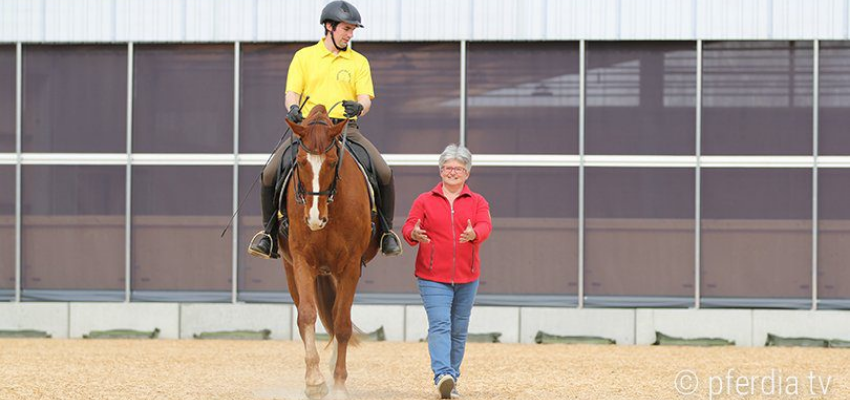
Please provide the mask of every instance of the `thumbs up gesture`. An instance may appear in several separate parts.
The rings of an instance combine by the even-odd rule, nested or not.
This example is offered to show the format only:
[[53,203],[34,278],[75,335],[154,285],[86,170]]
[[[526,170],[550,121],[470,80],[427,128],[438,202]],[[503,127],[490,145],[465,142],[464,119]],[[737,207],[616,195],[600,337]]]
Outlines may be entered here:
[[416,223],[412,232],[411,233],[411,237],[414,241],[428,243],[431,241],[426,234],[426,231],[421,228],[421,219]]
[[461,233],[460,238],[460,242],[462,243],[471,241],[475,240],[476,236],[476,234],[474,230],[472,225],[471,220],[468,220],[468,224],[465,230]]

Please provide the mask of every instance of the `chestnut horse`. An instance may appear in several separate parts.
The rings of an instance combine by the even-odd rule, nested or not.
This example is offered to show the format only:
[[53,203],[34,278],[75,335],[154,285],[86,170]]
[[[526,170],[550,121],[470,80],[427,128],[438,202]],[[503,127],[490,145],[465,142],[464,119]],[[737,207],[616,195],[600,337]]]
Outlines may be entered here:
[[298,313],[298,328],[305,348],[306,376],[306,393],[310,399],[323,398],[329,391],[319,367],[319,356],[316,345],[315,325],[317,314],[333,342],[335,361],[331,359],[334,381],[334,395],[347,398],[345,383],[347,377],[346,358],[348,344],[356,345],[357,341],[350,315],[357,284],[361,274],[361,262],[366,263],[376,255],[379,245],[372,235],[372,215],[366,179],[351,154],[343,150],[339,139],[346,126],[346,120],[333,125],[324,106],[316,105],[301,125],[286,120],[300,144],[286,192],[286,205],[290,223],[288,238],[279,234],[280,245],[289,289]]

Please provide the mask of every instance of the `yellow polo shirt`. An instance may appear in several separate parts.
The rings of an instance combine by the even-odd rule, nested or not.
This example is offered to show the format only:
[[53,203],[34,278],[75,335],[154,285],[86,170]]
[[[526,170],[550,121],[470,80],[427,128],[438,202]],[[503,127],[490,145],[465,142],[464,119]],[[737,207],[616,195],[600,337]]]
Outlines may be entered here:
[[[356,101],[358,95],[367,95],[374,99],[374,92],[370,66],[366,57],[350,48],[335,55],[326,48],[322,39],[315,45],[303,48],[296,52],[289,68],[286,85],[286,90],[301,94],[303,102],[303,96],[310,96],[302,111],[305,118],[316,104],[323,104],[328,109],[341,100],[351,100]],[[341,104],[335,107],[330,114],[330,118],[344,118],[344,109]]]

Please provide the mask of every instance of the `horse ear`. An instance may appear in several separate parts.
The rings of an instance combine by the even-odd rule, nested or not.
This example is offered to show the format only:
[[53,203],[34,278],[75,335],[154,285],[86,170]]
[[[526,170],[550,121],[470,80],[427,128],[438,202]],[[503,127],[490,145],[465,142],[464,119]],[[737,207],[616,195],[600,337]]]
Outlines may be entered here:
[[286,122],[292,130],[294,134],[300,138],[303,137],[304,128],[303,126],[288,119],[285,119]]
[[332,126],[330,130],[330,136],[331,138],[335,138],[339,136],[343,131],[346,125],[347,120],[342,120],[342,121]]

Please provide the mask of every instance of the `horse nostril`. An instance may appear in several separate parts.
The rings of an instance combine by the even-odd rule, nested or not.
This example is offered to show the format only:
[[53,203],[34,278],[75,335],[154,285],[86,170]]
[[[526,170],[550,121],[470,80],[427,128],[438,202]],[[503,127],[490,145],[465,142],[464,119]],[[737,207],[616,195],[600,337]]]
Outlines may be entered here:
[[323,217],[322,219],[321,217],[321,221],[322,225],[326,224],[328,222],[328,218],[327,217]]

